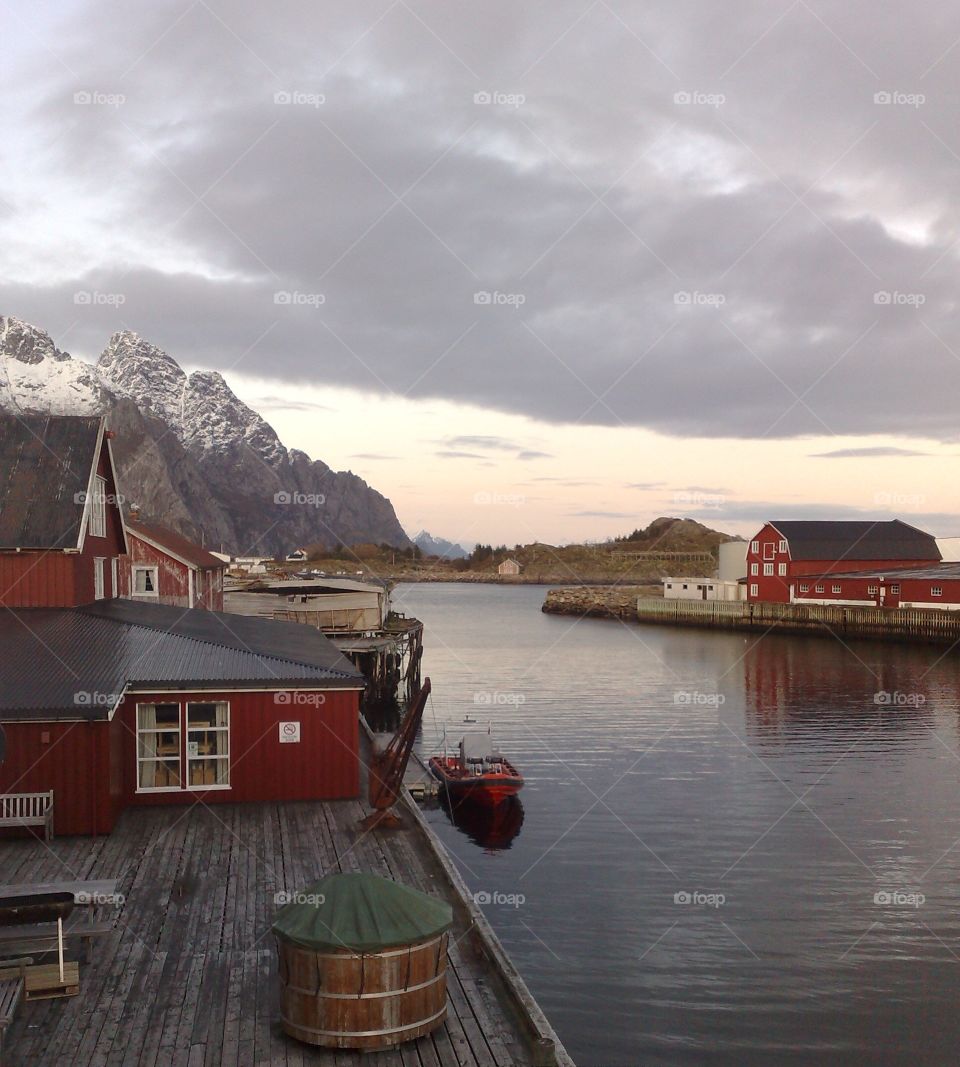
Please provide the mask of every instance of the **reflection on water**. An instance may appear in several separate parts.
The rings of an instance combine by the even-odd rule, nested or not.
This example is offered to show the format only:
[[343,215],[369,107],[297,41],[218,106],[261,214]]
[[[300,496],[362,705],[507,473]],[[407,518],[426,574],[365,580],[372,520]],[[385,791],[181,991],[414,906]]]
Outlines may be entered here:
[[421,751],[436,752],[445,726],[455,732],[480,701],[503,751],[525,776],[523,829],[508,848],[491,848],[440,807],[426,812],[516,963],[579,1065],[902,1065],[955,1063],[960,1045],[960,655],[943,649],[661,628],[541,615],[542,588],[425,585],[398,589],[399,607],[425,621],[425,670],[434,682],[434,700],[425,717]]
[[478,846],[486,851],[491,852],[508,849],[519,834],[523,824],[524,814],[522,802],[518,796],[508,797],[502,803],[495,805],[481,804],[466,798],[451,798],[445,789],[441,789],[439,800],[440,805],[452,824]]

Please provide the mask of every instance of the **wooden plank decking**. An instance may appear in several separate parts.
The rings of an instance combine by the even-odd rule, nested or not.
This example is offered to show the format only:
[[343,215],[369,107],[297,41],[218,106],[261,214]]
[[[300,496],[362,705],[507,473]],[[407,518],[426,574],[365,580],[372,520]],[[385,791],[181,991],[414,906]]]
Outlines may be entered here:
[[276,954],[270,928],[277,893],[297,890],[331,870],[370,870],[450,898],[451,890],[441,867],[408,816],[405,829],[363,834],[356,824],[366,811],[355,801],[130,809],[109,837],[0,841],[0,867],[7,883],[117,877],[121,903],[115,931],[101,939],[94,962],[81,965],[79,997],[22,1004],[4,1042],[5,1064],[32,1065],[89,1064],[98,1067],[196,1067],[269,1065],[352,1067],[500,1067],[533,1062],[520,1026],[500,988],[498,974],[474,947],[468,916],[459,909],[451,937],[448,1021],[432,1035],[393,1051],[369,1054],[315,1050],[284,1035],[278,1025]]

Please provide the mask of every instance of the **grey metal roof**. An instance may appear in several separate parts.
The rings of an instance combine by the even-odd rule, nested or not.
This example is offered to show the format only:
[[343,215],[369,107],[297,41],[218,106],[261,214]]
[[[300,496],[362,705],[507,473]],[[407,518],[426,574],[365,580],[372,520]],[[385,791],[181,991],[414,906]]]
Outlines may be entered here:
[[933,535],[897,520],[770,520],[770,524],[787,539],[792,560],[869,560],[874,559],[939,560],[941,555]]
[[102,417],[29,415],[0,412],[0,549],[64,549],[78,546],[84,505],[82,496],[87,490],[95,459]]
[[79,608],[9,610],[0,615],[0,720],[106,719],[126,688],[210,689],[244,687],[278,690],[295,686],[310,688],[363,688],[364,680],[351,664],[319,631],[304,625],[121,600],[109,600]]
[[[960,562],[955,562],[926,567],[914,567],[874,570],[832,572],[819,577],[829,579],[841,579],[858,578],[862,579],[881,578],[888,580],[918,579],[923,580],[960,580]],[[804,580],[817,581],[819,576],[804,576]]]

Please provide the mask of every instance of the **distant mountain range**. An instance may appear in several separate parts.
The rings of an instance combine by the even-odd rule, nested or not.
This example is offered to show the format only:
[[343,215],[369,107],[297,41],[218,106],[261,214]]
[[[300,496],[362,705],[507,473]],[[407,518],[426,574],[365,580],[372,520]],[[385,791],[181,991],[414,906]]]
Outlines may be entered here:
[[286,449],[271,426],[236,396],[218,372],[200,371],[187,375],[173,357],[129,331],[114,333],[95,366],[81,361],[58,349],[47,333],[15,317],[0,317],[0,409],[55,414],[105,414],[116,435],[113,445],[126,504],[137,502],[144,517],[160,521],[209,546],[240,554],[278,554],[307,543],[387,543],[400,548],[411,545],[389,500],[351,472],[336,472],[297,449]]
[[436,556],[448,559],[465,559],[469,554],[461,545],[441,538],[434,537],[425,530],[422,530],[413,537],[413,543],[419,547],[426,556]]

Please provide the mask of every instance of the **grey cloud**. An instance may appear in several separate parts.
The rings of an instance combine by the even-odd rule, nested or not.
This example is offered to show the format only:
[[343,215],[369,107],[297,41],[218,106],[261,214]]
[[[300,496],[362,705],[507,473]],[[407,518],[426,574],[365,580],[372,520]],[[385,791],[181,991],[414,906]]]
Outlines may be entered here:
[[526,461],[547,458],[552,458],[552,454],[546,452],[534,450],[522,450],[516,455],[517,460]]
[[858,458],[913,457],[929,456],[931,453],[896,447],[879,446],[875,447],[849,448],[811,454],[811,458],[826,458],[830,459],[845,458]]
[[[183,360],[213,368],[471,403],[551,421],[651,427],[670,434],[735,437],[884,432],[955,439],[960,325],[953,246],[960,233],[959,67],[942,53],[957,29],[949,6],[848,2],[820,15],[801,3],[777,20],[765,6],[739,1],[621,9],[660,64],[605,7],[560,0],[541,10],[494,0],[461,16],[456,7],[384,8],[367,0],[323,4],[213,0],[193,7],[79,2],[48,40],[16,35],[0,77],[12,110],[7,151],[19,180],[0,183],[0,247],[60,226],[44,202],[89,222],[116,251],[100,260],[98,247],[49,248],[47,284],[7,284],[5,309],[69,337],[68,348],[94,356],[121,320]],[[88,287],[127,297],[121,308],[75,306],[72,294]],[[526,95],[519,109],[473,102],[479,87]],[[927,97],[921,107],[873,102],[877,91],[917,90]],[[76,105],[75,91],[122,92],[123,107]],[[723,93],[722,105],[676,102],[675,93]],[[324,95],[323,104],[274,103],[275,93]],[[480,291],[522,296],[523,303],[476,303]]]
[[438,458],[449,459],[462,459],[485,460],[485,457],[480,454],[454,450],[442,450],[435,453]]

